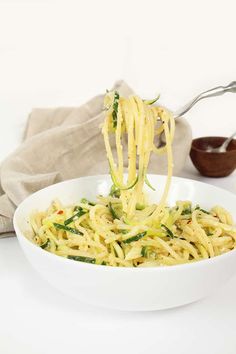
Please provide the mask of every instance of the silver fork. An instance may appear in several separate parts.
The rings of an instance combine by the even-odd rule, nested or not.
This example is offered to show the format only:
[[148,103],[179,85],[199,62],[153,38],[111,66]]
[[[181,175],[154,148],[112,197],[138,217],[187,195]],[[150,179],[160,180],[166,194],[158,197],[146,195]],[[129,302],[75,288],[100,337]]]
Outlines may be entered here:
[[[211,97],[220,96],[228,92],[235,93],[236,93],[236,81],[232,81],[231,83],[226,86],[218,86],[209,90],[203,92],[198,95],[187,104],[178,110],[174,112],[173,113],[175,119],[181,117],[186,113],[198,102],[203,99]],[[160,136],[160,142],[158,147],[161,147],[165,145],[164,136],[164,131]]]
[[236,93],[236,81],[234,81],[232,82],[226,86],[219,86],[209,90],[203,92],[196,96],[196,97],[183,107],[175,112],[174,113],[174,118],[177,118],[182,116],[186,113],[199,101],[206,98],[218,96],[222,95],[227,92]]

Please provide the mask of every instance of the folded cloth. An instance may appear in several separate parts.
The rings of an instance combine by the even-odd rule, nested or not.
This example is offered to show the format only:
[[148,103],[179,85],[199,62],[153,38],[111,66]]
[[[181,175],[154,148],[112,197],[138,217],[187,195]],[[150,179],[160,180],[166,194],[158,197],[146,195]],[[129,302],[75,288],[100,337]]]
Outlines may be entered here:
[[[12,221],[16,206],[25,198],[32,193],[49,185],[65,180],[81,176],[108,173],[108,166],[102,134],[99,127],[104,118],[103,101],[104,95],[95,97],[80,107],[44,109],[34,109],[30,115],[27,124],[22,145],[2,163],[0,170],[0,237],[14,231]],[[173,144],[174,162],[174,174],[182,169],[189,151],[192,139],[190,125],[182,118],[176,121],[176,132]],[[166,174],[166,156],[155,156],[151,160],[148,172]],[[114,87],[121,95],[126,96],[133,93],[132,89],[123,81],[116,82]]]

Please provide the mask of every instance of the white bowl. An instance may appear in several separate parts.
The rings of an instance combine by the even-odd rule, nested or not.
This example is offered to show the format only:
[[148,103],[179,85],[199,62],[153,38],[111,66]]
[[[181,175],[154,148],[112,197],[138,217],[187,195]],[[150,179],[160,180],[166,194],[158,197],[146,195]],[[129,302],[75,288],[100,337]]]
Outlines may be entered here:
[[[95,200],[96,195],[101,194],[106,195],[109,191],[111,184],[110,178],[107,174],[98,176],[84,177],[59,183],[38,191],[23,201],[18,207],[14,216],[14,227],[21,246],[30,263],[39,273],[44,278],[53,286],[65,293],[84,302],[104,307],[123,310],[133,310],[146,311],[170,308],[193,302],[205,297],[220,287],[236,273],[236,250],[214,258],[193,263],[167,267],[139,268],[124,268],[95,265],[69,260],[50,253],[35,245],[25,237],[25,232],[29,229],[28,216],[34,209],[46,209],[54,198],[59,198],[63,204],[70,204],[78,202],[82,197]],[[218,204],[226,208],[236,217],[236,195],[214,186],[183,178],[173,177],[168,203],[173,206],[177,200],[190,200],[206,209]],[[157,186],[157,192],[149,191],[150,200],[158,202],[166,180],[165,176],[150,175],[149,179],[152,185]]]

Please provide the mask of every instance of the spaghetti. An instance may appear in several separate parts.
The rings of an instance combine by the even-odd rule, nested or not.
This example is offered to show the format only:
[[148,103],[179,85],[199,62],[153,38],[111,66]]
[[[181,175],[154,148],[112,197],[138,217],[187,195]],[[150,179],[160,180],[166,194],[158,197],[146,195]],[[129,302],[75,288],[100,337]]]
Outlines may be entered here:
[[[48,210],[34,213],[30,216],[30,223],[34,232],[33,241],[45,250],[73,260],[103,265],[131,267],[145,267],[182,264],[216,256],[234,249],[236,244],[236,229],[233,225],[232,217],[224,208],[217,206],[209,211],[203,210],[198,205],[194,206],[188,201],[177,201],[175,207],[167,207],[166,201],[171,181],[173,164],[172,157],[172,143],[175,125],[172,115],[167,109],[157,106],[151,106],[156,101],[144,101],[135,95],[128,98],[120,97],[119,92],[108,92],[105,98],[105,104],[106,113],[102,131],[113,184],[109,196],[98,196],[96,203],[83,199],[75,206],[62,206],[59,201],[53,201]],[[143,189],[145,183],[153,189],[146,176],[151,153],[160,154],[167,154],[168,164],[168,173],[163,194],[158,204],[149,204]],[[127,151],[128,169],[126,178],[124,163],[125,157],[123,147],[125,138],[128,142]],[[166,143],[164,147],[158,147],[155,143],[160,133],[164,133]],[[111,136],[115,138],[116,156],[113,155],[110,140]]]

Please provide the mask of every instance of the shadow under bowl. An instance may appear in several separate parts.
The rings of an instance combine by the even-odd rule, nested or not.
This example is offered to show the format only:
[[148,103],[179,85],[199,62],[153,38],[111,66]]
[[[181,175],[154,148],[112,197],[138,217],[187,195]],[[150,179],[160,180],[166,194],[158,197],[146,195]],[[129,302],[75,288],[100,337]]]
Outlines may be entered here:
[[213,136],[209,137],[202,137],[194,139],[192,143],[190,154],[191,159],[193,163],[196,168],[203,176],[212,177],[225,177],[231,174],[235,170],[236,166],[236,139],[232,140],[229,145],[226,152],[216,153],[218,152],[210,152],[206,150],[210,147],[215,148],[221,146],[227,138],[225,137],[216,137]]

